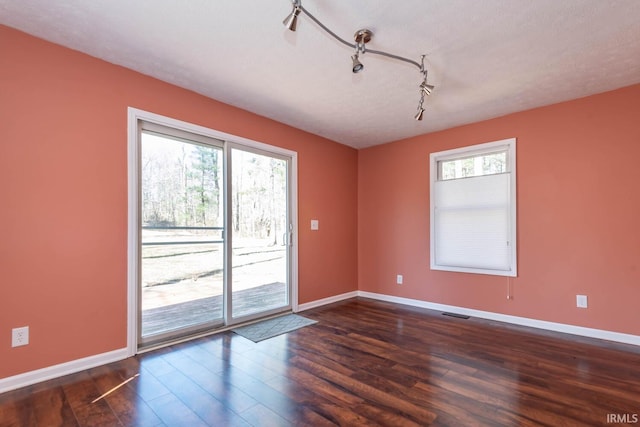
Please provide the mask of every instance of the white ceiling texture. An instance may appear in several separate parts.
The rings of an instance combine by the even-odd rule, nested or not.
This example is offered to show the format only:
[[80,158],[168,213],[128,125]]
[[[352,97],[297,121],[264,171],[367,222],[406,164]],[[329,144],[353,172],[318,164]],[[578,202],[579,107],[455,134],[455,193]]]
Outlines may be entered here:
[[350,56],[355,52],[326,34],[309,18],[300,14],[297,32],[287,31],[281,22],[293,9],[289,0],[0,0],[0,23],[284,123],[356,148],[379,144],[640,83],[640,0],[405,0],[398,2],[379,0],[303,0],[301,5],[342,38],[353,43],[353,32],[366,27],[375,33],[367,48],[396,54],[418,62],[425,53],[429,82],[437,87],[426,101],[424,120],[414,121],[422,76],[416,66],[372,54],[360,56],[366,69],[353,75]]

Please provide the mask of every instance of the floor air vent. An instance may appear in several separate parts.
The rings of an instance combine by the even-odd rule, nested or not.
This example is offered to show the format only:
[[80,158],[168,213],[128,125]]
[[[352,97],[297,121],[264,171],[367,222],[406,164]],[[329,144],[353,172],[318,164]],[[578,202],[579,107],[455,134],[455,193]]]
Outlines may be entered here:
[[463,319],[469,319],[470,317],[471,316],[458,314],[455,313],[443,312],[442,315],[458,318]]

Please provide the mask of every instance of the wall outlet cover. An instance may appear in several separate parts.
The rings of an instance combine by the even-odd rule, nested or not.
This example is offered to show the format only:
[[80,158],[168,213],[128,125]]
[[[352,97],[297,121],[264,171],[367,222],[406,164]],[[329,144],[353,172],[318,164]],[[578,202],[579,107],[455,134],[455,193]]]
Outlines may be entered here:
[[17,328],[12,329],[12,347],[24,346],[29,344],[29,326]]

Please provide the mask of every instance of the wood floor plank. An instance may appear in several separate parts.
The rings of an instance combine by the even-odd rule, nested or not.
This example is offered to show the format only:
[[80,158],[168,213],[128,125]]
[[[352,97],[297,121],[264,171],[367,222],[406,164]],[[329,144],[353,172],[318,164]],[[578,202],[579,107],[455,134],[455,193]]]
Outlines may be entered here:
[[67,427],[77,426],[78,423],[67,400],[63,390],[61,386],[57,386],[40,389],[41,390],[34,389],[31,398],[35,401],[33,411],[38,425],[45,425]]
[[102,393],[99,399],[104,399],[124,426],[156,427],[163,424],[159,417],[153,411],[146,402],[139,398],[132,387],[126,387],[131,383],[137,381],[139,377],[139,373],[133,373],[126,369],[115,369],[105,366],[101,366],[96,368],[91,369],[90,372],[98,389]]
[[100,427],[113,427],[122,425],[117,416],[103,399],[97,400],[101,394],[97,388],[93,379],[88,371],[72,375],[76,380],[63,386],[64,393],[75,416],[79,424],[83,426]]
[[257,404],[251,408],[241,413],[241,415],[250,425],[258,427],[284,427],[293,425],[273,411],[261,404]]
[[207,393],[220,402],[227,408],[237,413],[242,412],[258,403],[257,401],[235,384],[229,382],[228,377],[232,372],[228,370],[221,374],[214,374],[201,365],[187,360],[178,361],[174,360],[177,369],[183,374],[189,377],[195,383]]
[[299,409],[296,413],[296,422],[306,425],[305,421],[311,414],[313,419],[318,419],[321,425],[379,425],[383,419],[395,421],[389,425],[410,425],[409,421],[388,411],[378,408],[373,404],[368,402],[362,397],[354,395],[338,386],[293,366],[289,370],[287,378],[278,378],[270,380],[269,385],[289,397],[297,403]]
[[183,425],[193,427],[208,427],[208,424],[203,421],[200,417],[191,410],[176,396],[172,394],[166,394],[147,402],[151,408],[166,426],[181,426]]
[[236,413],[229,409],[221,402],[216,399],[199,386],[187,376],[178,370],[176,372],[164,374],[158,378],[165,386],[173,391],[173,395],[177,397],[183,404],[210,426],[233,425],[247,425]]
[[37,426],[37,421],[33,412],[29,410],[28,405],[21,401],[14,402],[7,402],[0,404],[0,426],[15,427],[30,426]]
[[142,365],[140,371],[140,375],[136,380],[129,383],[126,386],[130,388],[143,400],[147,402],[172,393],[172,391],[168,389],[150,372],[145,369],[144,365]]
[[[241,370],[233,369],[225,379],[226,384],[233,384],[239,388],[261,405],[276,413],[284,419],[294,422],[299,418],[302,408],[298,405],[296,400],[290,398],[286,395],[281,393],[261,380]],[[241,415],[245,413],[247,411],[242,411]]]
[[355,426],[583,426],[607,425],[607,414],[640,414],[640,347],[632,346],[479,319],[450,318],[434,311],[360,298],[355,298],[303,312],[318,323],[256,344],[229,331],[150,352],[117,362],[0,395],[0,426],[32,427],[69,426],[262,426],[266,425]]
[[309,372],[332,383],[337,385],[354,394],[362,397],[374,403],[380,407],[385,407],[401,413],[410,420],[414,420],[423,425],[428,425],[436,418],[436,414],[426,409],[419,407],[396,396],[340,373],[326,368],[322,365],[310,360],[301,359],[301,365]]

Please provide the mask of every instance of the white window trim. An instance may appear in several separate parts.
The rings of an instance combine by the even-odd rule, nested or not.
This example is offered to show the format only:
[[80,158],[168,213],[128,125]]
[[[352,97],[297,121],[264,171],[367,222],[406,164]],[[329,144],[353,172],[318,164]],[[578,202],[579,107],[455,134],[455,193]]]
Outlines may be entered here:
[[[437,152],[430,153],[430,266],[432,270],[437,270],[481,274],[515,277],[517,276],[517,228],[516,167],[516,137],[502,140]],[[435,244],[435,203],[434,196],[435,184],[438,179],[438,162],[463,158],[498,151],[507,147],[507,170],[510,174],[509,188],[510,192],[510,212],[509,219],[510,223],[509,236],[511,266],[510,270],[495,270],[487,269],[438,265],[436,261]]]

